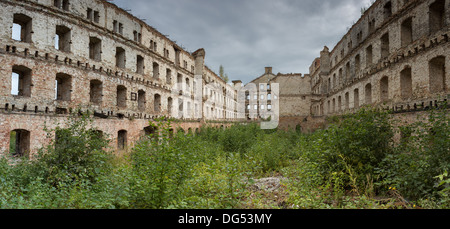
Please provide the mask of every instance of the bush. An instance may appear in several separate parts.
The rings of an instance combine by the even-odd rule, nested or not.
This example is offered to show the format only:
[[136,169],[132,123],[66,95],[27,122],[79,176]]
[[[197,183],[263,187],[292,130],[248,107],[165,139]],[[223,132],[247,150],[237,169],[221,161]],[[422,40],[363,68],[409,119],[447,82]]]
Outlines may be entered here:
[[95,130],[88,128],[92,121],[88,113],[79,116],[79,113],[72,113],[67,122],[67,127],[62,127],[58,126],[54,129],[50,130],[46,129],[48,138],[50,138],[50,144],[39,150],[35,159],[31,161],[31,167],[34,168],[34,173],[43,178],[46,182],[51,184],[56,187],[60,186],[66,183],[69,184],[78,180],[87,180],[91,182],[95,182],[96,178],[104,174],[108,174],[111,168],[110,160],[112,159],[112,154],[108,152],[109,142],[102,134]]
[[383,182],[379,183],[385,186],[394,186],[405,196],[410,199],[415,200],[422,198],[428,198],[437,197],[442,188],[437,186],[434,177],[441,175],[446,171],[450,171],[450,145],[449,136],[450,130],[448,125],[449,117],[447,113],[447,109],[433,110],[429,111],[424,121],[419,121],[409,125],[399,127],[402,137],[400,143],[396,146],[393,152],[386,157],[378,172],[383,178]]

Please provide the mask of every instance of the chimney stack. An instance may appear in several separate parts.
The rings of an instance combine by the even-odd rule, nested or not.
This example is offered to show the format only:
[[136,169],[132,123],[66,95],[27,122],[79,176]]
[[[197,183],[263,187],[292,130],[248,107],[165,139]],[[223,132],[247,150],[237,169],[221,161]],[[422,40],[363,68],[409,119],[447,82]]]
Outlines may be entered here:
[[272,74],[272,67],[265,67],[265,74]]

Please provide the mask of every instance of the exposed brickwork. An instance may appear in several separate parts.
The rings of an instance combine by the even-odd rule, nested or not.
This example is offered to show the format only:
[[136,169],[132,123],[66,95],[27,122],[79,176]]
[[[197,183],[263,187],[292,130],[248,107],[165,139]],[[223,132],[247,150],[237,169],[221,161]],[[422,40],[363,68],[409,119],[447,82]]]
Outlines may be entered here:
[[[28,153],[34,154],[37,149],[47,143],[43,129],[45,123],[51,130],[58,123],[63,124],[69,112],[79,108],[84,112],[88,110],[95,115],[94,126],[112,139],[112,145],[117,148],[125,135],[128,148],[145,133],[144,128],[148,126],[150,121],[162,116],[175,118],[180,121],[173,125],[174,133],[180,128],[186,132],[194,131],[204,125],[209,120],[215,120],[210,125],[219,127],[228,125],[237,119],[236,100],[236,91],[213,72],[205,66],[205,51],[200,49],[193,53],[189,53],[147,24],[107,1],[75,0],[17,1],[1,0],[0,5],[0,24],[5,28],[0,31],[0,72],[3,77],[0,83],[0,153],[8,153],[10,144],[10,134],[14,132],[22,136],[21,145],[26,144]],[[207,93],[215,96],[206,97]]]

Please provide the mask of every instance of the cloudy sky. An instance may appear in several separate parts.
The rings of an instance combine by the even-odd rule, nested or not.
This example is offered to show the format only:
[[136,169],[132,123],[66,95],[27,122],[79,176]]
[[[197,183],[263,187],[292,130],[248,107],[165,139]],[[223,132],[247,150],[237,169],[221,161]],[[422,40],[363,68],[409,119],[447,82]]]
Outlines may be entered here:
[[189,52],[193,52],[200,48],[204,48],[206,52],[206,65],[218,74],[221,64],[231,80],[239,79],[246,83],[263,74],[265,66],[272,66],[274,73],[297,73],[308,74],[311,63],[320,53],[324,46],[328,46],[331,50],[347,31],[361,16],[361,8],[369,6],[370,0],[113,0],[111,2],[126,10],[155,28]]

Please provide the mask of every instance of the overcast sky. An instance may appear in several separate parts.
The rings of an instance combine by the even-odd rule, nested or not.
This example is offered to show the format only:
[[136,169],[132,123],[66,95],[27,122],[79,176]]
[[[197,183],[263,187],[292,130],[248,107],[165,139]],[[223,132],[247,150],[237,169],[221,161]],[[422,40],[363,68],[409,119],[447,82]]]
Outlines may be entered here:
[[311,63],[320,53],[324,46],[328,46],[331,50],[346,33],[348,28],[361,17],[361,8],[369,6],[370,0],[113,0],[111,2],[128,11],[136,17],[140,18],[189,52],[193,52],[200,48],[204,48],[206,53],[205,64],[212,70],[217,73],[221,64],[231,80],[241,80],[246,83],[263,74],[265,66],[272,66],[274,73],[297,73],[308,74]]

